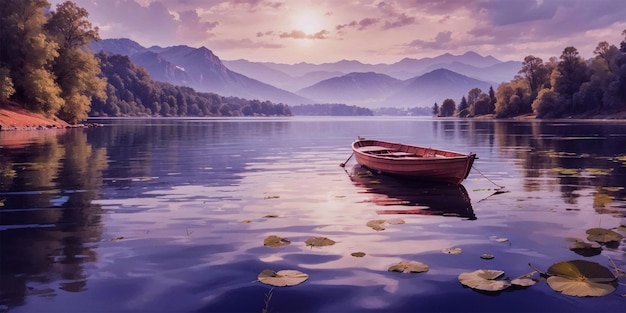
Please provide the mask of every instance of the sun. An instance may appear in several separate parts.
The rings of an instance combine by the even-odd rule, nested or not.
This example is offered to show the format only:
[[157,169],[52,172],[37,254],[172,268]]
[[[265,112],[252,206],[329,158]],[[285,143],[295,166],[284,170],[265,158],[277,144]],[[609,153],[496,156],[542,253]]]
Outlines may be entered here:
[[294,30],[302,31],[308,35],[314,34],[322,30],[323,27],[322,22],[318,15],[316,13],[309,11],[300,11],[293,15],[292,21]]

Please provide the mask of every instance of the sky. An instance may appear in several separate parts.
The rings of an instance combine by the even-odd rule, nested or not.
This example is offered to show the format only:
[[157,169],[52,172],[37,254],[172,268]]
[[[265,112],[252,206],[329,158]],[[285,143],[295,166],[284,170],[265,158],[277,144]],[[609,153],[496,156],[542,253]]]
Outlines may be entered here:
[[[71,0],[90,13],[88,20],[98,27],[101,38],[129,38],[146,47],[184,45],[209,48],[222,60],[246,59],[250,61],[294,64],[304,62],[317,64],[345,60],[355,60],[371,64],[397,62],[404,58],[434,57],[446,53],[458,55],[472,50],[484,56],[490,55],[502,61],[523,61],[525,56],[532,55],[545,59],[560,56],[566,46],[574,46],[584,58],[594,57],[593,50],[602,40],[617,46],[625,38],[621,31],[626,30],[626,0],[230,0]],[[64,0],[49,0],[53,9]]]

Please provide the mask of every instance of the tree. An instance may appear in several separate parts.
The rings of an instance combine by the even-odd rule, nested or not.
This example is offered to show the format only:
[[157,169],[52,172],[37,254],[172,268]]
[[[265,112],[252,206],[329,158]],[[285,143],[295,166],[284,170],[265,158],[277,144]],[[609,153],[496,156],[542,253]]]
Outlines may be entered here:
[[530,55],[525,57],[523,62],[522,67],[518,73],[517,77],[524,79],[528,84],[530,92],[531,102],[535,99],[540,89],[542,89],[549,80],[549,73],[548,69],[541,58]]
[[435,102],[432,108],[432,112],[433,116],[438,116],[439,114],[439,107],[437,103]]
[[587,66],[575,47],[570,46],[565,48],[561,56],[556,70],[553,74],[553,90],[559,94],[566,109],[572,109],[576,112],[582,111],[581,108],[575,107],[573,105],[573,99],[574,95],[579,89],[582,84],[588,80]]
[[89,13],[84,9],[79,7],[73,2],[68,1],[57,5],[56,11],[52,11],[46,26],[47,31],[56,41],[59,45],[59,57],[53,62],[53,69],[57,76],[57,82],[62,91],[60,96],[65,100],[58,113],[60,118],[71,123],[75,123],[85,119],[90,109],[92,96],[102,100],[107,98],[105,91],[106,81],[98,77],[101,72],[98,62],[92,53],[85,48],[89,42],[99,40],[98,29],[93,27],[87,19]]
[[467,117],[469,114],[469,106],[465,97],[466,96],[463,96],[458,107],[458,113],[459,117]]
[[14,86],[11,77],[9,76],[10,72],[7,68],[0,68],[0,101],[3,101],[9,99],[15,92]]
[[453,116],[454,113],[456,109],[456,104],[454,100],[452,99],[446,98],[448,99],[445,99],[440,108],[440,116],[446,117],[449,116]]
[[479,99],[475,101],[473,108],[473,115],[476,116],[490,114],[494,113],[491,105],[491,101],[490,97],[486,94],[482,94],[482,95]]
[[539,118],[549,118],[561,116],[563,107],[560,102],[559,95],[558,93],[552,90],[548,89],[542,89],[535,100],[532,105],[535,115]]
[[467,101],[469,107],[472,107],[476,101],[477,100],[481,97],[482,93],[482,90],[479,88],[472,88],[468,93]]
[[52,62],[58,55],[57,50],[59,46],[43,33],[43,27],[46,21],[44,11],[50,4],[44,0],[4,0],[0,5],[0,68],[4,68],[8,73],[4,79],[7,86],[9,81],[13,84],[14,91],[10,99],[22,104],[25,108],[43,113],[49,116],[55,114],[64,102],[60,95],[61,91],[55,82],[55,76],[51,69]]

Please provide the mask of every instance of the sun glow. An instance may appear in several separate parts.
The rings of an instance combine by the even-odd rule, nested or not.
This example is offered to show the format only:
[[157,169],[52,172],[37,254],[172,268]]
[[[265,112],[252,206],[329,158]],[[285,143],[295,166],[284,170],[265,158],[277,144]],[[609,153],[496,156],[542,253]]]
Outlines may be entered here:
[[321,31],[323,28],[321,21],[318,16],[315,12],[307,11],[303,11],[296,13],[293,17],[292,23],[294,30],[302,31],[308,35],[311,35]]

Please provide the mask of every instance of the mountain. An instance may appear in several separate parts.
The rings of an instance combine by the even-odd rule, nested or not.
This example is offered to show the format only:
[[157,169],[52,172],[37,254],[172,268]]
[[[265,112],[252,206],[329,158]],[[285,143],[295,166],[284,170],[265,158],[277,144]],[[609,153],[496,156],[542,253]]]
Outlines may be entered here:
[[339,71],[314,70],[299,76],[293,76],[282,71],[267,65],[267,63],[253,62],[240,59],[241,60],[227,61],[228,60],[222,61],[226,67],[234,71],[242,74],[254,79],[264,82],[282,89],[294,92],[305,87],[310,86],[322,80],[343,75],[346,73]]
[[304,80],[312,72],[336,73],[335,78],[352,72],[374,72],[387,75],[399,79],[404,80],[419,76],[437,69],[442,68],[457,72],[463,75],[491,83],[495,85],[501,82],[512,80],[521,67],[521,62],[503,62],[491,56],[482,56],[472,51],[460,55],[444,54],[431,58],[416,59],[412,58],[405,58],[395,63],[389,64],[366,64],[352,60],[343,60],[332,63],[313,64],[309,63],[286,64],[267,62],[253,62],[240,60],[234,61],[224,61],[225,65],[245,75],[287,90],[294,91],[310,86],[331,76],[321,76],[316,82],[314,79]]
[[483,92],[487,92],[491,84],[487,82],[479,80],[444,69],[438,69],[428,73],[405,80],[399,80],[387,75],[372,72],[362,73],[351,73],[346,75],[325,80],[296,92],[300,95],[327,103],[344,103],[350,105],[357,105],[369,108],[390,107],[406,108],[415,107],[431,107],[435,102],[442,103],[445,98],[451,98],[457,102],[473,88],[480,88]]
[[129,39],[106,39],[90,45],[91,49],[96,52],[103,50],[107,52],[129,56],[133,61],[146,68],[149,74],[156,80],[167,82],[172,84],[192,87],[198,91],[215,93],[225,96],[230,96],[289,104],[311,103],[312,101],[292,93],[251,78],[228,69],[213,52],[205,47],[195,48],[182,45],[162,48],[157,46],[146,48]]
[[472,88],[479,88],[486,93],[489,89],[490,85],[489,83],[465,76],[446,69],[438,69],[422,75],[408,80],[404,82],[404,87],[389,97],[385,101],[389,106],[400,107],[431,106],[436,102],[441,104],[445,98],[450,98],[459,103],[461,98],[467,94]]
[[362,73],[354,72],[343,76],[328,79],[298,91],[297,94],[324,102],[331,103],[346,103],[354,105],[358,105],[377,104],[382,101],[388,96],[400,87],[401,81],[386,75],[372,72]]

